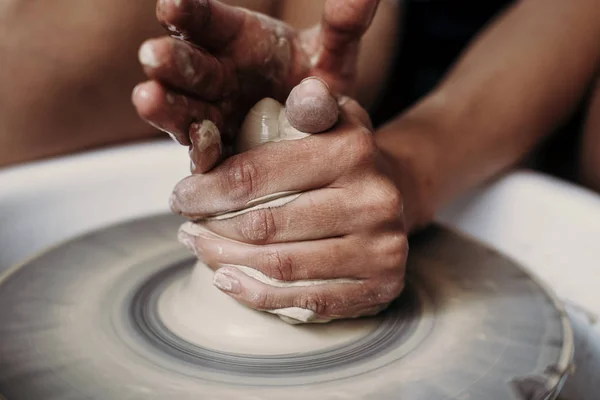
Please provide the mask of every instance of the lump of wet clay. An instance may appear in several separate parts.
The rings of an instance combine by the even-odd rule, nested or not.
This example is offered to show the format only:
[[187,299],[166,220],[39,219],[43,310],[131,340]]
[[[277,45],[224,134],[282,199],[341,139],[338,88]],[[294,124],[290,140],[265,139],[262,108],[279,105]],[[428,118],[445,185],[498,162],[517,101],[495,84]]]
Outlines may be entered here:
[[259,101],[248,113],[242,125],[238,138],[236,151],[242,152],[268,142],[275,142],[283,140],[295,140],[328,130],[336,123],[339,117],[339,107],[337,101],[331,94],[328,87],[322,80],[315,78],[307,78],[292,90],[286,102],[285,107],[277,101],[271,98],[265,98]]

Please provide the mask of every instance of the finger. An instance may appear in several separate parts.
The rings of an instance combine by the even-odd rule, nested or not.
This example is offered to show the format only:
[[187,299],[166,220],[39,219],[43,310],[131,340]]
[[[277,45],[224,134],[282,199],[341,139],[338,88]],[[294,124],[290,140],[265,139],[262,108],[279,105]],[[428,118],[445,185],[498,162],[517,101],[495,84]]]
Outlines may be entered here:
[[365,194],[342,189],[325,189],[310,191],[294,196],[290,202],[282,206],[269,207],[261,204],[241,213],[233,213],[233,217],[227,218],[227,214],[219,217],[224,219],[208,219],[198,223],[219,235],[230,239],[252,244],[267,244],[296,241],[315,240],[340,236],[367,229],[375,228],[383,216],[379,215],[374,216],[367,210],[362,210],[361,205],[366,203],[361,199]]
[[379,309],[388,304],[399,296],[404,286],[403,275],[399,274],[393,277],[385,277],[378,281],[373,280],[325,283],[307,286],[278,287],[270,284],[266,284],[249,276],[234,266],[221,267],[215,274],[213,281],[215,286],[235,299],[253,309],[271,311],[295,307],[313,312],[320,319],[350,318],[368,315],[375,309]]
[[355,73],[353,60],[357,53],[359,43],[363,35],[370,26],[380,0],[325,0],[323,19],[321,23],[321,48],[316,58],[315,67],[321,69],[329,74],[340,75],[351,75]]
[[189,151],[191,163],[191,172],[197,174],[206,173],[215,166],[223,154],[223,150],[220,132],[218,128],[209,120],[205,120],[200,123],[193,123],[190,128],[189,133],[191,144]]
[[140,116],[153,126],[170,134],[175,140],[184,145],[190,145],[189,130],[193,122],[206,120],[211,121],[219,128],[222,124],[222,116],[220,110],[211,104],[194,99],[167,89],[155,81],[149,81],[137,85],[133,92],[132,100]]
[[317,133],[325,131],[329,129],[337,122],[339,114],[339,108],[336,99],[331,93],[327,84],[321,79],[314,77],[304,79],[300,84],[293,88],[288,97],[286,103],[286,115],[291,125],[299,131],[307,133]]
[[361,171],[371,165],[375,152],[373,136],[369,130],[347,119],[342,119],[337,130],[296,140],[268,143],[227,159],[207,174],[190,176],[179,182],[174,189],[172,205],[174,212],[199,218],[243,209],[278,193],[291,193],[321,188],[354,171]]
[[208,101],[215,101],[222,98],[234,90],[237,84],[237,78],[232,65],[228,67],[215,57],[200,50],[183,41],[166,37],[146,41],[140,48],[138,56],[140,62],[149,78],[157,80],[179,92],[192,94]]
[[237,7],[229,6],[215,0],[159,0],[157,6],[157,16],[162,25],[174,34],[207,50],[213,51],[225,48],[237,37],[244,23],[247,12]]
[[354,279],[367,279],[375,274],[394,275],[404,267],[408,251],[408,243],[405,236],[390,232],[367,235],[355,235],[312,241],[283,243],[260,246],[252,245],[224,238],[197,224],[189,222],[180,226],[178,238],[185,246],[209,266],[215,270],[225,265],[242,265],[259,271],[270,278],[288,282],[302,280],[320,280],[341,278]]

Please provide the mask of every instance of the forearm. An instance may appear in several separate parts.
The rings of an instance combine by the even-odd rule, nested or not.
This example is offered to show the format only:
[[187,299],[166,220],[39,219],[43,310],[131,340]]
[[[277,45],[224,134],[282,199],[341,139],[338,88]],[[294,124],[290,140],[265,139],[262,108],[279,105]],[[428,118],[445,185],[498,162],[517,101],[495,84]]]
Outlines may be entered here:
[[[84,2],[42,1],[10,0],[0,7],[0,62],[3,72],[0,76],[0,167],[12,164],[79,151],[83,149],[157,136],[158,132],[140,119],[131,103],[131,89],[144,78],[137,57],[138,48],[144,40],[161,35],[165,32],[156,19],[156,2],[151,0],[128,2],[124,3],[117,0],[88,0]],[[274,0],[228,0],[227,2],[265,13],[273,13]]]
[[481,183],[517,162],[570,113],[592,79],[600,59],[600,8],[597,0],[550,1],[528,0],[518,4],[497,20],[473,43],[439,86],[428,96],[406,113],[377,132],[378,143],[396,164],[398,185],[406,192],[406,211],[412,221],[409,225],[417,227],[430,221],[435,212],[461,193]]

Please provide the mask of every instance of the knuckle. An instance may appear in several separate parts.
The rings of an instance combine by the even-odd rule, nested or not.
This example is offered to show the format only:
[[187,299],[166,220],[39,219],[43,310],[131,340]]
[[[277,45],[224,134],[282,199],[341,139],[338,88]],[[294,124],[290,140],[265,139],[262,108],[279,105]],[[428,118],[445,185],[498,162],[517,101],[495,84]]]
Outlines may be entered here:
[[358,165],[363,165],[371,163],[374,161],[377,149],[375,143],[374,136],[368,128],[364,127],[357,127],[353,130],[353,134],[349,136],[347,147],[354,163]]
[[255,291],[252,295],[247,301],[251,307],[257,310],[267,310],[273,308],[273,296],[269,291],[265,290],[261,290],[259,291]]
[[403,276],[409,248],[407,237],[403,234],[390,234],[378,239],[375,251],[377,259],[381,260],[380,266],[384,271]]
[[256,244],[264,244],[269,242],[275,238],[277,231],[274,214],[272,210],[268,208],[264,208],[246,213],[241,220],[240,232],[242,237],[249,243]]
[[396,185],[391,181],[386,179],[384,184],[383,189],[387,196],[388,202],[392,205],[395,210],[402,208],[403,202],[403,198],[402,194]]
[[384,206],[385,216],[391,219],[397,219],[401,215],[403,208],[403,199],[401,193],[395,186],[391,185],[384,190]]
[[327,304],[326,298],[324,295],[317,293],[305,293],[300,295],[297,299],[296,304],[297,307],[310,310],[314,312],[318,315],[326,315],[328,309]]
[[225,186],[229,189],[229,195],[237,200],[246,202],[250,200],[255,192],[258,184],[258,170],[254,162],[249,158],[242,154],[232,157],[227,169]]
[[403,273],[398,273],[387,279],[381,283],[378,288],[377,293],[378,303],[383,304],[387,304],[397,299],[403,291],[405,286],[404,275]]
[[276,250],[270,250],[265,256],[266,259],[267,273],[271,278],[276,279],[283,281],[290,281],[294,280],[294,275],[293,273],[294,267],[292,258],[287,254],[282,253]]
[[401,218],[403,210],[403,198],[400,192],[395,185],[387,180],[383,180],[376,183],[374,188],[369,191],[371,194],[371,206],[375,215],[378,215],[379,220],[390,221],[397,220]]

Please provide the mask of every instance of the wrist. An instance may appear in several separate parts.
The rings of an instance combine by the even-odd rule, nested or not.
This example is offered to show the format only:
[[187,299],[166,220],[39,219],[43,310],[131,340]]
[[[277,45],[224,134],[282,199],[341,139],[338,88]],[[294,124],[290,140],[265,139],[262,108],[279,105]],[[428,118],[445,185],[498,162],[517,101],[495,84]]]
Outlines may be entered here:
[[391,177],[403,196],[406,228],[409,233],[422,229],[432,222],[436,213],[443,204],[444,200],[443,182],[447,179],[443,176],[444,169],[439,165],[443,163],[443,141],[444,131],[451,122],[442,104],[438,98],[432,96],[425,99],[403,114],[378,130],[375,134],[376,143],[381,152],[391,166]]

